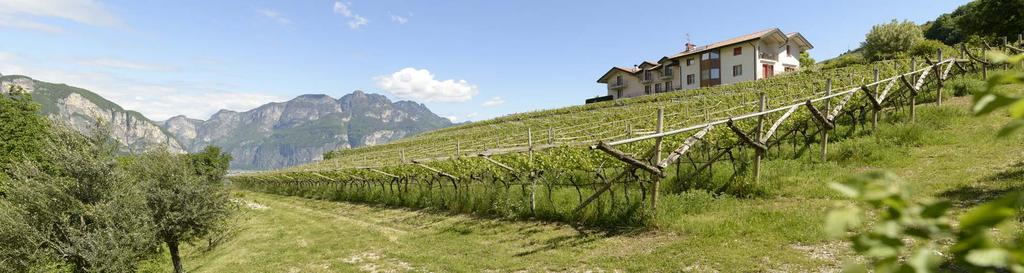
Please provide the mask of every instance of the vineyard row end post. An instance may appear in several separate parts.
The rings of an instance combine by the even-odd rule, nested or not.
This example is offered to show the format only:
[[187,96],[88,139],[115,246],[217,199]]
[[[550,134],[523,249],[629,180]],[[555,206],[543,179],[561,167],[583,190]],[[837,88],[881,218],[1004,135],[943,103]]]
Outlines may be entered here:
[[[932,68],[936,71],[937,86],[936,90],[937,100],[937,105],[940,106],[942,105],[943,95],[942,93],[943,89],[943,78],[942,72],[941,65],[943,58],[943,52],[940,47],[937,51],[937,62],[933,65],[936,65]],[[1005,36],[1004,39],[1005,41]]]
[[[821,162],[827,162],[828,133],[828,129],[824,127],[821,131],[822,136],[821,149]],[[826,79],[825,96],[831,95],[832,91],[832,79]],[[829,99],[825,99],[825,104],[823,109],[824,109],[823,113],[830,113],[830,103]]]
[[[914,122],[916,118],[916,95],[917,95],[916,91],[912,90],[911,89],[910,104],[909,102],[910,118],[910,122]],[[912,58],[911,61],[910,70],[911,72],[915,71],[917,66],[917,62],[916,58]],[[907,87],[910,88],[914,88],[912,87]]]
[[[660,187],[660,183],[661,177],[653,176],[653,185],[651,195],[651,207],[652,215],[656,215],[657,211],[657,204]],[[654,154],[651,161],[656,163],[661,161],[661,157],[663,137],[657,137],[654,149]],[[664,131],[664,108],[660,107],[657,110],[656,132],[660,134]]]
[[[755,184],[759,184],[760,180],[762,159],[765,155],[766,151],[767,150],[763,151],[759,149],[755,149],[756,154],[754,168]],[[763,130],[765,119],[765,115],[763,114],[758,116],[758,123],[755,136],[757,142],[763,142]],[[766,109],[766,94],[762,91],[759,95],[759,112],[764,112]]]
[[528,137],[528,154],[529,158],[528,165],[530,169],[529,180],[530,178],[531,186],[530,203],[531,213],[536,216],[536,178],[534,174],[533,166],[534,161],[533,152],[534,148],[533,145],[532,128],[528,127],[527,133]]
[[[874,109],[872,117],[872,132],[876,132],[879,118],[879,109]],[[879,82],[879,70],[876,65],[873,70],[873,82]],[[876,84],[874,87],[874,97],[877,98],[880,96],[879,92],[880,84]]]

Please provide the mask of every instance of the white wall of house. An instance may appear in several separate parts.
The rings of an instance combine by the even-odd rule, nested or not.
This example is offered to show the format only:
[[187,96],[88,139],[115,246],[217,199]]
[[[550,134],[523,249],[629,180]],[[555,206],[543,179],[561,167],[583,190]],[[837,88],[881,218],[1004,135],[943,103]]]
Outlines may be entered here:
[[[695,89],[700,87],[699,68],[699,56],[694,55],[692,56],[685,56],[678,59],[681,69],[680,81],[680,85],[684,90],[689,89]],[[693,84],[687,84],[687,75],[693,75],[694,79]],[[692,64],[687,67],[686,63],[688,59],[692,59]]]
[[[757,79],[763,78],[763,69],[761,64],[772,64],[774,75],[779,75],[785,72],[786,67],[790,67],[795,70],[799,70],[799,58],[800,48],[794,39],[785,44],[773,43],[762,40],[757,42],[758,46],[758,53],[763,52],[777,55],[777,60],[762,59],[759,54],[759,63],[756,68],[757,70]],[[787,48],[786,45],[788,45],[791,52],[787,52]]]
[[[643,87],[637,75],[635,75],[617,70],[608,77],[607,81],[608,95],[612,95],[615,99],[635,97],[645,95]],[[616,82],[616,77],[621,76],[623,81],[627,85],[622,89],[620,94],[620,89],[614,89],[612,88]]]
[[[756,69],[754,68],[756,52],[755,48],[752,43],[745,42],[739,44],[723,47],[721,49],[721,84],[731,84],[746,81],[756,80]],[[741,74],[733,77],[733,67],[738,65],[741,67]],[[741,54],[734,55],[735,48],[740,48]]]

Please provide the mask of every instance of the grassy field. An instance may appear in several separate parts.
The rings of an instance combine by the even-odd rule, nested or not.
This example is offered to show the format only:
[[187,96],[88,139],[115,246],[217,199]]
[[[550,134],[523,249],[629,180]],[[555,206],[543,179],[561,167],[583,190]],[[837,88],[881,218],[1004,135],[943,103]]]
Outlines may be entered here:
[[[820,228],[828,208],[842,201],[826,184],[870,170],[885,168],[905,178],[918,197],[938,196],[954,199],[961,209],[992,198],[1007,191],[1024,189],[1024,135],[1000,139],[993,135],[1009,119],[1003,113],[977,118],[967,113],[968,99],[956,98],[943,107],[921,106],[917,123],[884,123],[876,134],[852,138],[832,144],[829,163],[817,163],[812,157],[768,161],[764,169],[765,198],[740,198],[697,191],[666,195],[673,207],[660,207],[655,230],[581,230],[567,225],[526,221],[516,222],[434,212],[370,206],[243,192],[236,193],[247,206],[237,234],[218,248],[204,253],[196,248],[186,249],[185,265],[190,272],[419,272],[485,271],[492,272],[531,271],[593,272],[680,271],[723,271],[815,272],[836,270],[851,253],[844,243],[829,239]],[[165,271],[170,263],[160,260],[144,266],[145,271]],[[1007,87],[1024,92],[1024,85]]]

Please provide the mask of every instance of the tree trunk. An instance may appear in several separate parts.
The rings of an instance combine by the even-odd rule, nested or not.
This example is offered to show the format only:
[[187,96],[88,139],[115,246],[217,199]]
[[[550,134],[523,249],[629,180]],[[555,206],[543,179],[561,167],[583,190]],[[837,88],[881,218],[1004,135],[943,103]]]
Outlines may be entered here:
[[179,253],[178,242],[167,242],[174,270],[175,273],[183,273],[183,270]]

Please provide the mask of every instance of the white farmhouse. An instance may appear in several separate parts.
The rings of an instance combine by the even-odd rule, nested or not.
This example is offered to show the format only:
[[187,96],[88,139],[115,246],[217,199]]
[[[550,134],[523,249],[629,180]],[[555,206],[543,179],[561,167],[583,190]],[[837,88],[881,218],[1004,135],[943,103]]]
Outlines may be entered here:
[[782,73],[799,70],[799,54],[814,47],[798,32],[785,34],[777,28],[771,28],[699,47],[688,42],[684,51],[662,58],[656,62],[646,61],[633,67],[614,67],[598,79],[598,83],[607,84],[607,96],[588,100],[588,102],[641,96],[651,94],[713,86],[767,78]]

